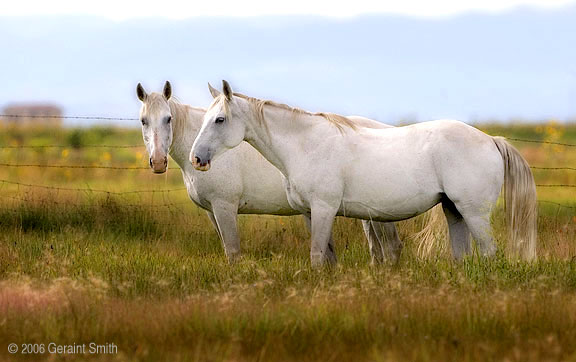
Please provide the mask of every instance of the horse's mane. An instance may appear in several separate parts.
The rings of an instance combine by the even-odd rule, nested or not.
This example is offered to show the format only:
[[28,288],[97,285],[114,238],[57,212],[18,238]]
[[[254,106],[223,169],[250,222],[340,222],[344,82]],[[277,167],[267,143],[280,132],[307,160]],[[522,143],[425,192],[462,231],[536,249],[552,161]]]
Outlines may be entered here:
[[[234,96],[247,100],[251,106],[257,119],[260,123],[265,125],[264,108],[266,106],[270,106],[286,110],[291,112],[296,116],[301,115],[318,116],[322,117],[338,128],[339,132],[343,132],[345,126],[346,127],[356,130],[357,126],[351,119],[337,114],[321,112],[317,112],[315,113],[306,111],[299,108],[289,106],[285,104],[279,103],[269,100],[263,100],[248,96],[238,93],[234,93]],[[218,96],[221,98],[220,102],[223,102],[223,107],[226,114],[229,114],[229,110],[227,98],[222,93]]]
[[182,104],[178,99],[172,96],[168,101],[173,120],[173,135],[181,135],[185,132],[187,124],[189,120],[189,112],[190,106]]

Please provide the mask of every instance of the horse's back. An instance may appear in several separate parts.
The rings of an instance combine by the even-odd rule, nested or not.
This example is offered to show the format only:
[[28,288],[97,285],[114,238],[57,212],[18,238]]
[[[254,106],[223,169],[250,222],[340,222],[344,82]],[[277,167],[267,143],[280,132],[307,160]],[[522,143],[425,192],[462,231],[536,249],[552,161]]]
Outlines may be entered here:
[[[436,121],[424,122],[406,127],[407,132],[405,136],[406,146],[414,149],[418,156],[414,158],[415,162],[414,166],[427,171],[429,179],[428,185],[455,199],[459,199],[463,202],[477,198],[481,195],[485,195],[490,198],[499,193],[503,182],[504,172],[504,164],[500,153],[492,137],[477,129],[460,121],[450,120],[438,120]],[[424,173],[419,172],[418,177],[426,177]]]
[[[420,158],[429,163],[428,157],[441,158],[434,161],[441,162],[447,159],[454,160],[475,159],[487,156],[481,152],[490,153],[495,155],[499,153],[492,137],[462,122],[453,120],[438,120],[419,123],[407,126],[382,129],[363,129],[360,133],[364,142],[354,142],[355,145],[362,144],[366,151],[375,150],[371,152],[382,157],[381,149],[394,150],[393,156],[395,157],[401,154]],[[417,161],[415,158],[410,161]]]
[[362,207],[371,207],[375,214],[392,214],[408,217],[413,213],[421,213],[440,201],[442,194],[448,193],[466,199],[476,193],[486,193],[493,194],[494,189],[500,189],[503,176],[503,166],[501,157],[491,137],[472,127],[457,121],[442,120],[421,123],[413,125],[386,129],[360,129],[357,136],[351,136],[346,143],[347,149],[337,157],[347,160],[341,164],[345,181],[344,196],[349,208],[355,203]]

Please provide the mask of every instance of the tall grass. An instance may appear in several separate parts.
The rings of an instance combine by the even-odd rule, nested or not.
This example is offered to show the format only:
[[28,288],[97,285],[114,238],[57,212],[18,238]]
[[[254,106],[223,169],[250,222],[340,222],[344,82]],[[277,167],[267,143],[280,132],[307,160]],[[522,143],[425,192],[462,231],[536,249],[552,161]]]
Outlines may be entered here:
[[[339,265],[327,270],[312,270],[309,265],[309,236],[300,217],[240,216],[243,258],[233,266],[228,264],[219,241],[204,213],[186,200],[186,192],[126,195],[62,191],[3,185],[0,194],[0,360],[70,360],[221,361],[270,360],[293,361],[397,361],[576,360],[576,210],[549,204],[540,204],[538,261],[529,264],[504,258],[505,230],[500,209],[493,216],[494,233],[501,249],[494,259],[471,257],[458,264],[450,258],[446,240],[438,240],[438,252],[422,260],[412,235],[422,227],[422,218],[401,223],[399,229],[406,246],[398,265],[369,266],[369,253],[358,221],[339,217],[334,228]],[[104,188],[117,191],[182,187],[178,171],[158,178],[145,172],[83,171],[66,176],[66,170],[0,170],[1,177],[33,184]],[[141,150],[123,150],[121,156],[104,150],[84,150],[80,145],[63,157],[62,152],[37,155],[32,151],[0,151],[11,162],[49,162],[58,155],[58,163],[108,162],[145,165],[145,157],[136,157]],[[120,353],[111,355],[12,355],[7,352],[8,343],[115,343]],[[115,130],[102,133],[98,141],[117,144],[137,142],[137,132]],[[93,137],[87,129],[88,135],[39,134],[38,139],[51,144]],[[574,195],[546,190],[546,196],[564,204],[576,206]],[[529,145],[521,150],[535,158],[550,150]],[[542,182],[576,182],[575,177],[561,173]],[[557,163],[573,159],[574,150],[551,158]],[[26,134],[22,144],[33,142],[36,138]]]

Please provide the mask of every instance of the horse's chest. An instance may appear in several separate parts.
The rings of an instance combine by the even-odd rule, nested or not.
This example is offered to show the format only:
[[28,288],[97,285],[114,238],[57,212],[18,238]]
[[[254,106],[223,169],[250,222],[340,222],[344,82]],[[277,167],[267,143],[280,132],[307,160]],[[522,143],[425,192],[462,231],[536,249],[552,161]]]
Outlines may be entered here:
[[291,181],[288,178],[283,180],[289,205],[295,210],[297,210],[302,213],[307,213],[310,209],[310,204],[308,199],[307,194],[297,182]]
[[211,211],[211,204],[208,197],[206,192],[203,192],[203,185],[201,180],[196,179],[192,177],[184,177],[185,183],[189,197],[195,204],[204,209]]

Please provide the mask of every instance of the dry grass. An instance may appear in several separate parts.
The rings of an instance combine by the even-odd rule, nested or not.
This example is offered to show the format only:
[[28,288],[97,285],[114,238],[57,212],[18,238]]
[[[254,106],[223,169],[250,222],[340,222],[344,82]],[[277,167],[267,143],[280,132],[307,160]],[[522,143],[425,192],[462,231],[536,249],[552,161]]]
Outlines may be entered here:
[[[0,295],[0,310],[4,316],[0,337],[4,341],[24,341],[31,343],[77,344],[94,342],[102,344],[113,342],[119,346],[119,355],[107,356],[103,360],[293,360],[302,361],[325,360],[435,360],[503,360],[518,361],[573,360],[576,355],[576,296],[573,291],[551,288],[544,278],[529,288],[478,288],[463,275],[459,285],[444,283],[433,287],[415,283],[413,278],[387,269],[363,270],[359,272],[338,273],[334,275],[310,276],[308,270],[301,271],[302,279],[289,286],[259,270],[261,278],[249,283],[236,282],[221,288],[196,292],[180,298],[127,298],[110,296],[107,282],[96,279],[82,281],[63,279],[53,281],[47,286],[32,286],[30,281],[4,283]],[[307,285],[307,278],[319,279],[314,285]]]
[[[269,360],[292,361],[399,361],[478,361],[495,360],[518,361],[576,361],[576,211],[541,203],[539,223],[539,261],[532,264],[507,260],[501,251],[492,261],[470,258],[459,264],[451,260],[444,240],[439,240],[437,252],[422,260],[411,236],[422,228],[422,218],[401,224],[400,232],[407,245],[398,266],[370,267],[368,251],[358,221],[338,218],[334,232],[340,264],[333,270],[310,270],[308,233],[299,217],[241,216],[240,221],[244,258],[235,265],[227,265],[220,243],[206,216],[186,200],[185,192],[120,196],[35,189],[5,185],[0,190],[3,203],[0,216],[0,360],[67,360],[226,361]],[[0,170],[0,177],[29,183],[98,188],[120,190],[181,187],[179,171],[159,178],[145,172],[85,171],[66,174],[67,170]],[[120,353],[112,355],[9,355],[7,349],[8,343],[115,343]],[[57,163],[101,163],[143,165],[141,150],[125,150],[107,155],[83,148],[73,149]],[[547,157],[540,154],[557,151],[530,145],[522,150],[532,164],[574,166],[575,150]],[[92,143],[135,143],[138,135],[132,131],[84,131]],[[12,151],[1,151],[8,162],[47,162],[63,152],[40,154],[30,150],[17,154]],[[535,174],[539,183],[576,183],[575,173]],[[573,194],[546,189],[541,198],[576,206]],[[59,133],[21,140],[26,144],[39,138],[50,144],[64,142],[71,137],[76,143],[79,137]],[[493,219],[496,239],[502,244],[506,235],[500,212]],[[522,127],[492,133],[525,132]]]

